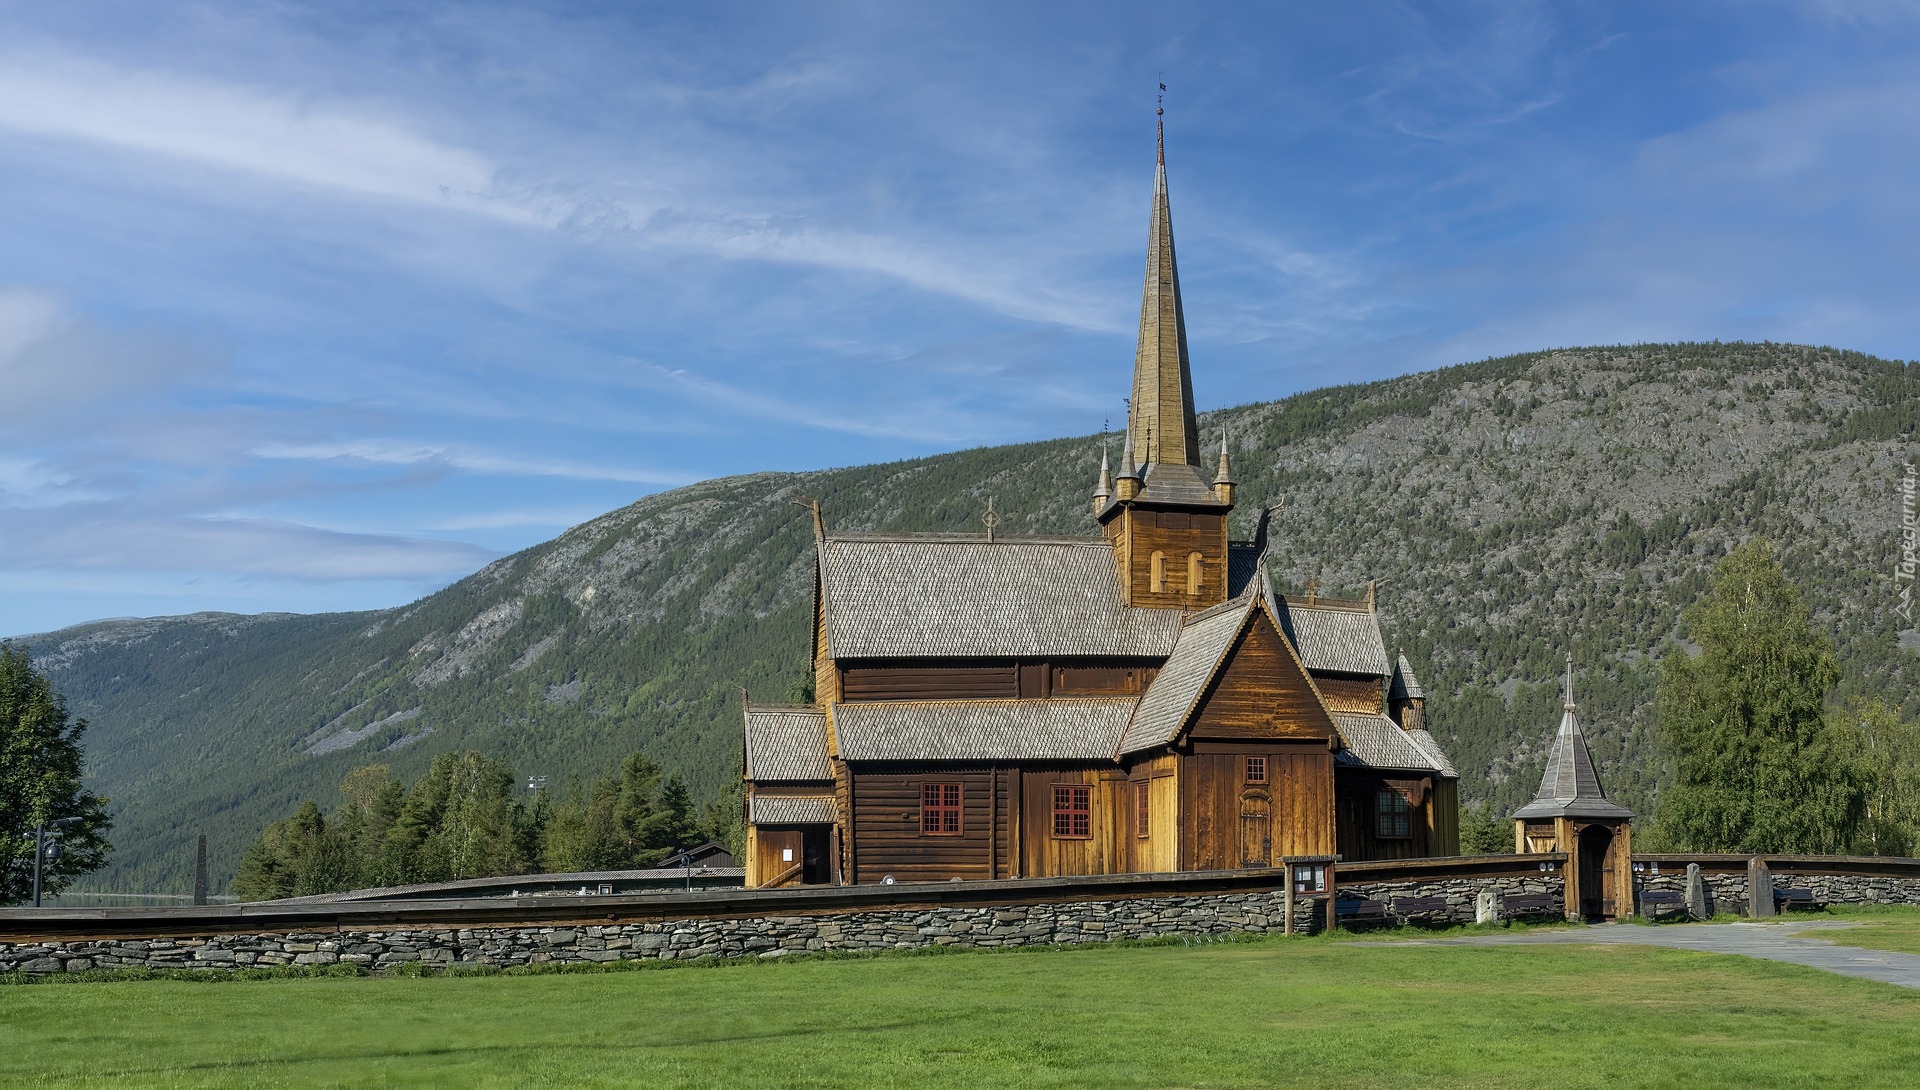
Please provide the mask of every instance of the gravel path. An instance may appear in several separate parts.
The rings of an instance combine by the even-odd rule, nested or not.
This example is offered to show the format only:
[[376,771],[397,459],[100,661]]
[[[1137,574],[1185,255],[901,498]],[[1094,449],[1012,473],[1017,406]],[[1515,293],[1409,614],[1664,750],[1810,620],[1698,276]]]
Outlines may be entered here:
[[[1920,990],[1920,955],[1845,947],[1843,931],[1859,925],[1840,921],[1772,922],[1768,923],[1684,924],[1653,925],[1603,924],[1574,929],[1537,931],[1514,935],[1495,935],[1414,941],[1432,945],[1627,944],[1655,946],[1743,956],[1792,963]],[[1401,945],[1385,942],[1368,945]]]

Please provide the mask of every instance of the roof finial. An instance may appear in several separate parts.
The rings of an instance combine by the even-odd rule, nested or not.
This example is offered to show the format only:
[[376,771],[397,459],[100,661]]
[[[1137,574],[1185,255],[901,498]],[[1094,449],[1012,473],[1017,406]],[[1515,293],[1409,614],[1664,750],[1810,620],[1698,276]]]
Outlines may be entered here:
[[1573,657],[1570,650],[1565,655],[1566,666],[1565,671],[1565,708],[1570,710],[1575,708],[1575,704],[1573,688]]
[[[1164,120],[1157,120],[1157,165],[1164,167]],[[1158,94],[1156,100],[1156,119],[1164,119],[1164,98],[1167,88],[1165,82],[1160,82],[1158,86]]]
[[1226,427],[1223,425],[1221,429],[1221,441],[1218,468],[1214,484],[1229,484],[1233,483],[1229,466],[1228,440]]
[[1113,495],[1113,484],[1110,470],[1108,444],[1103,441],[1102,448],[1102,458],[1099,477],[1094,497],[1096,513],[1104,508]]
[[995,539],[995,530],[1002,520],[995,510],[994,498],[990,496],[986,511],[981,520],[986,528],[987,540],[992,543]]

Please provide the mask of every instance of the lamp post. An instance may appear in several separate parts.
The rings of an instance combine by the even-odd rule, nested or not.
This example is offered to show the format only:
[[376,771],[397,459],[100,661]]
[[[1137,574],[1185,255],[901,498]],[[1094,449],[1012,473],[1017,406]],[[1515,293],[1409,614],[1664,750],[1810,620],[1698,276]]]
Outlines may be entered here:
[[53,829],[57,836],[61,830],[79,824],[81,820],[78,816],[40,822],[36,827],[33,881],[33,907],[42,908],[43,867],[50,849],[56,858],[60,850],[60,844],[56,841],[50,848],[46,841],[48,829]]

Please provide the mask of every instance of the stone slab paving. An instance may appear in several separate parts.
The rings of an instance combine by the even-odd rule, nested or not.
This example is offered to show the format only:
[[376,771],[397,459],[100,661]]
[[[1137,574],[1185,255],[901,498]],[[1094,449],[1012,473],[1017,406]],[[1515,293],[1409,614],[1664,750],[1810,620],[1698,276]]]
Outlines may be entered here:
[[[1693,950],[1786,962],[1920,990],[1920,955],[1846,947],[1843,931],[1860,925],[1837,921],[1786,921],[1773,923],[1679,924],[1656,925],[1604,924],[1561,930],[1543,930],[1514,935],[1494,935],[1412,941],[1425,945],[1631,944]],[[1367,945],[1398,945],[1402,943],[1382,942]]]

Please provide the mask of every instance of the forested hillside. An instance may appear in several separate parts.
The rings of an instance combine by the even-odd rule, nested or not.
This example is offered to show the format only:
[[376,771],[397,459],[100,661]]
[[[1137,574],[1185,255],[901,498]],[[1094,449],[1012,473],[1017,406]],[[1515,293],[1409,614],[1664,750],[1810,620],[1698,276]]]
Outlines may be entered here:
[[[1563,648],[1575,651],[1588,734],[1614,797],[1644,811],[1657,784],[1649,747],[1653,662],[1730,543],[1765,534],[1841,649],[1844,693],[1870,688],[1916,711],[1920,634],[1893,612],[1899,472],[1920,450],[1920,368],[1827,349],[1741,343],[1572,349],[1505,358],[1205,414],[1208,434],[1228,428],[1242,500],[1235,536],[1249,536],[1260,502],[1283,504],[1272,529],[1273,572],[1290,588],[1354,593],[1376,578],[1388,640],[1412,658],[1431,696],[1430,719],[1464,774],[1464,797],[1505,809],[1529,796],[1558,715],[1557,672]],[[738,775],[740,688],[777,700],[805,670],[812,537],[798,499],[818,496],[830,524],[843,528],[976,531],[989,495],[1005,519],[1000,532],[1085,533],[1101,439],[1084,437],[847,469],[725,478],[649,497],[494,564],[437,594],[390,611],[312,616],[198,616],[90,624],[30,639],[38,663],[90,721],[90,774],[117,814],[115,863],[95,888],[187,889],[195,831],[206,831],[220,882],[264,826],[312,796],[331,806],[345,770],[379,760],[409,779],[447,749],[479,749],[558,784],[640,750],[711,797]]]

